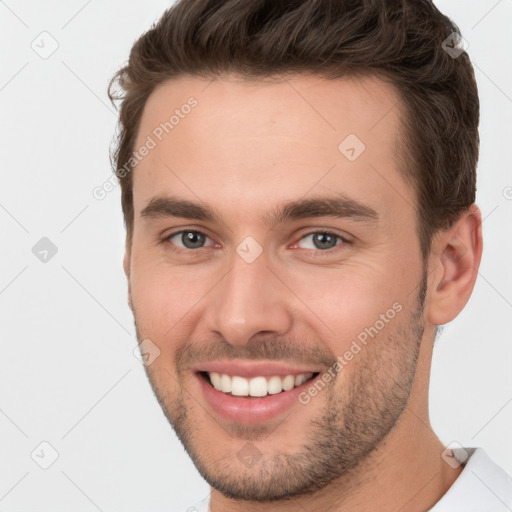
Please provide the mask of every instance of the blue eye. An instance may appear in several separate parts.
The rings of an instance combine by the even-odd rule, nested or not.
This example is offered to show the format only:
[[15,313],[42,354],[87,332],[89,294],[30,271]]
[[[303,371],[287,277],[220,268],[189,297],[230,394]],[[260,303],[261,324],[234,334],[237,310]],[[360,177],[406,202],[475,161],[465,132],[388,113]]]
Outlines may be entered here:
[[[333,233],[323,231],[319,231],[308,234],[304,236],[300,239],[302,241],[310,238],[312,246],[308,247],[305,247],[306,249],[319,250],[323,251],[331,249],[337,246],[337,245],[341,245],[347,241],[342,237]],[[338,243],[339,240],[342,243]]]
[[[166,239],[175,245],[187,249],[199,249],[204,247],[205,242],[208,238],[205,234],[198,231],[192,230],[183,230],[169,235]],[[181,246],[175,241],[172,240],[176,238],[182,244]]]
[[[199,231],[190,229],[175,232],[166,237],[162,242],[170,242],[171,250],[197,250],[214,246],[214,242],[205,234]],[[350,241],[339,235],[328,231],[317,231],[304,235],[296,244],[302,249],[311,250],[320,253],[325,253]]]

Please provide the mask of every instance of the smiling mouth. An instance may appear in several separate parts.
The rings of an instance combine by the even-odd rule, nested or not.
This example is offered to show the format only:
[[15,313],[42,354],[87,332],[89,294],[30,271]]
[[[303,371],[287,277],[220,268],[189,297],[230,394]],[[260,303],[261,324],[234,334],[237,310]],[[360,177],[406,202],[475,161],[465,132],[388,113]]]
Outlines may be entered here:
[[294,375],[277,375],[269,377],[263,376],[258,376],[251,378],[246,378],[234,375],[233,376],[216,372],[211,372],[201,371],[197,373],[211,386],[218,391],[230,396],[241,398],[262,398],[271,395],[281,394],[300,386],[316,378],[320,372],[311,372]]

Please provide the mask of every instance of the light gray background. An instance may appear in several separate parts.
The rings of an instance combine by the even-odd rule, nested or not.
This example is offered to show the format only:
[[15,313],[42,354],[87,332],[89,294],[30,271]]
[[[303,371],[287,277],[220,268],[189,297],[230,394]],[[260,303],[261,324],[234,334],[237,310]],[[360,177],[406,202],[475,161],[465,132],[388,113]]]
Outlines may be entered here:
[[[109,77],[125,62],[133,41],[157,19],[170,2],[162,0],[128,2],[119,0],[33,1],[0,0],[0,141],[0,227],[0,346],[0,511],[178,511],[200,499],[209,492],[164,417],[147,382],[143,368],[133,354],[136,343],[132,317],[126,301],[127,286],[122,269],[124,235],[118,186],[102,202],[92,197],[92,189],[111,177],[108,152],[117,119],[105,93]],[[512,152],[511,0],[443,0],[436,4],[456,21],[469,45],[481,95],[481,155],[479,167],[478,203],[483,211],[485,244],[483,261],[473,297],[458,319],[446,327],[435,348],[431,388],[432,424],[443,442],[484,447],[495,461],[512,474],[512,391],[511,358],[512,278],[510,267],[512,248],[512,175],[510,171]],[[40,238],[47,237],[57,246],[58,253],[44,264],[31,251]],[[59,457],[47,470],[37,465],[51,462],[52,449],[40,442],[49,442]],[[59,44],[57,50],[45,60],[36,53],[51,50],[52,38]]]

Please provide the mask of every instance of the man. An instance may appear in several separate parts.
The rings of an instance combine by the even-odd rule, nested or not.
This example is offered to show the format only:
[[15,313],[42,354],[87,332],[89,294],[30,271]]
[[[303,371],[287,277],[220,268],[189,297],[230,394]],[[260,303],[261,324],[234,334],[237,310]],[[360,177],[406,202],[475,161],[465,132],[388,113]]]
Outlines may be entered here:
[[475,201],[479,103],[472,67],[456,27],[427,0],[304,1],[284,2],[257,0],[183,0],[165,12],[157,24],[133,45],[128,64],[115,75],[110,85],[111,100],[121,99],[119,142],[113,155],[122,190],[122,204],[127,233],[124,267],[129,282],[129,299],[149,379],[161,407],[196,466],[211,487],[210,495],[188,510],[235,511],[406,511],[511,510],[512,480],[478,448],[447,449],[430,427],[428,407],[429,374],[436,327],[452,321],[463,308],[472,293],[482,253],[481,215]]

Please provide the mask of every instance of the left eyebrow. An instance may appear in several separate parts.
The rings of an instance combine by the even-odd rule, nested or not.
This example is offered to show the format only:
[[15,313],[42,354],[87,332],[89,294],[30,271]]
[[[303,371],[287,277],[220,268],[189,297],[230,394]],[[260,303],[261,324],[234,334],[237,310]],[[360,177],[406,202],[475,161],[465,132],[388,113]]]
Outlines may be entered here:
[[[263,220],[266,225],[272,226],[276,224],[302,219],[318,217],[349,218],[358,221],[367,221],[374,222],[380,218],[376,210],[365,204],[340,194],[336,197],[324,196],[281,203],[264,215]],[[174,197],[153,197],[139,215],[144,219],[173,217],[225,223],[218,211],[211,207],[202,203],[192,201]]]
[[266,224],[272,225],[289,221],[308,218],[321,217],[346,218],[351,218],[357,221],[378,221],[379,217],[377,211],[365,204],[340,194],[338,197],[319,197],[288,202],[279,205],[269,212],[263,219]]

